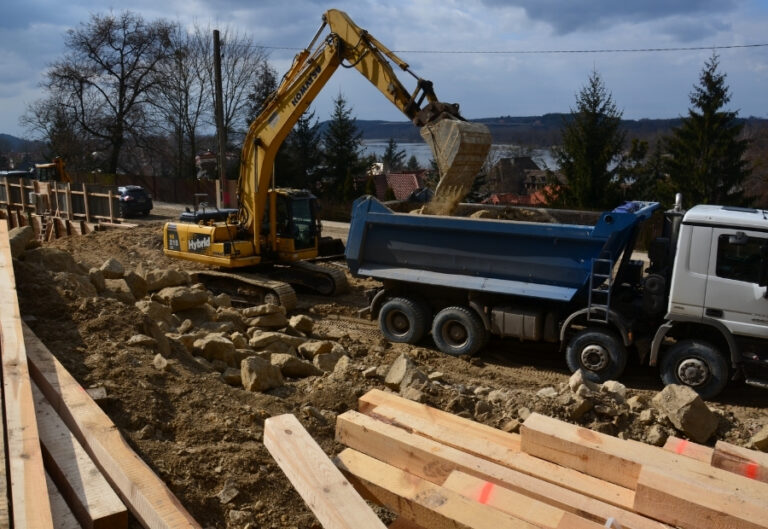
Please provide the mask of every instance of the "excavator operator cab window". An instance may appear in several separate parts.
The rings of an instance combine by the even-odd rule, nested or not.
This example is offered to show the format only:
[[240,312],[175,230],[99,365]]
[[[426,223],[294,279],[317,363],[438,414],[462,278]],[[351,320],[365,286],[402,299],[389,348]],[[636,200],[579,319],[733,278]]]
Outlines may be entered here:
[[291,207],[292,233],[294,241],[294,248],[297,250],[310,248],[314,247],[317,232],[316,227],[316,211],[314,201],[311,197],[295,197],[291,199]]

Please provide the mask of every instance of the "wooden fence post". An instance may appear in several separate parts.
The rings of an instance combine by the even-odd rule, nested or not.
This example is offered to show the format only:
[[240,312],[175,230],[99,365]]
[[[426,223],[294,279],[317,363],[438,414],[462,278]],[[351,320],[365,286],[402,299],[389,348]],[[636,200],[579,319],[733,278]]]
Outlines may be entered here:
[[91,223],[90,214],[87,185],[83,181],[82,186],[84,205],[85,221]]
[[65,189],[66,197],[67,217],[70,221],[73,219],[72,205],[71,184],[67,181]]
[[111,189],[109,189],[108,194],[108,202],[109,212],[110,222],[113,223],[115,222],[113,207],[113,193]]

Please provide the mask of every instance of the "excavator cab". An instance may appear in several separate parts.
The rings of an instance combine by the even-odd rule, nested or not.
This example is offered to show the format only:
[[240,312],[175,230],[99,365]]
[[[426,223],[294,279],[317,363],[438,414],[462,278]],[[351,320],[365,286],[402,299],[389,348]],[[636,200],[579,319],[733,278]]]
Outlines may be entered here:
[[[279,189],[269,191],[275,194],[276,220],[275,228],[277,252],[280,259],[288,262],[302,259],[300,252],[312,251],[317,254],[320,231],[320,224],[316,197],[308,191],[291,189]],[[269,220],[271,199],[267,204],[261,230],[264,237],[269,235],[270,229]]]

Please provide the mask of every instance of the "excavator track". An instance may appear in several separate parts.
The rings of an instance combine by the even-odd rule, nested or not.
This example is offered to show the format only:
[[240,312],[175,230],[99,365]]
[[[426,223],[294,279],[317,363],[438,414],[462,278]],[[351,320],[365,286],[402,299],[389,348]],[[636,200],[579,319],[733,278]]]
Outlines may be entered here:
[[252,304],[270,303],[283,306],[288,312],[297,306],[297,297],[293,288],[290,284],[258,274],[239,272],[235,273],[217,271],[201,270],[193,273],[193,279],[203,283],[212,291],[227,293],[233,298],[233,302]]
[[349,291],[349,285],[344,270],[305,261],[298,261],[293,263],[287,264],[275,269],[273,276],[293,285],[299,285],[315,292],[321,295],[332,296],[342,294]]

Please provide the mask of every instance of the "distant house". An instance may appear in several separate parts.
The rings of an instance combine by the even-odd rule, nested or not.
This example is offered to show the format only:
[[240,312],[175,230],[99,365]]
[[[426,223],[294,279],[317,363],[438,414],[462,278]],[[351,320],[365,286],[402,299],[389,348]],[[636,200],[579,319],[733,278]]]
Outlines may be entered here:
[[415,192],[424,188],[427,171],[424,170],[414,172],[394,173],[379,174],[374,176],[374,180],[376,188],[376,196],[381,200],[385,200],[387,195],[387,188],[392,189],[396,200],[407,200]]
[[530,194],[522,194],[510,193],[494,194],[482,201],[483,204],[502,205],[535,206],[545,206],[547,202],[545,194],[545,187]]
[[529,192],[526,188],[527,177],[529,172],[541,172],[541,168],[528,156],[516,156],[518,157],[502,158],[491,168],[487,178],[488,189],[492,193],[505,193],[526,194]]

